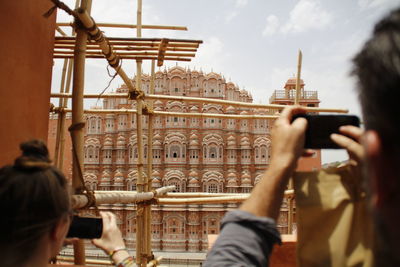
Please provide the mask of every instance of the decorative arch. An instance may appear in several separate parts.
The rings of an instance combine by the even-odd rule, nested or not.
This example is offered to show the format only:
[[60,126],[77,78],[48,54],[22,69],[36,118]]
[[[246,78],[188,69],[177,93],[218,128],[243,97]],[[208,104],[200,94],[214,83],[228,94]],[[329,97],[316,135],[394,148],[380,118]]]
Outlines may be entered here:
[[185,192],[186,190],[186,181],[187,179],[183,172],[179,170],[171,170],[167,172],[164,177],[164,184],[165,186],[174,185],[175,187],[175,191],[178,192]]

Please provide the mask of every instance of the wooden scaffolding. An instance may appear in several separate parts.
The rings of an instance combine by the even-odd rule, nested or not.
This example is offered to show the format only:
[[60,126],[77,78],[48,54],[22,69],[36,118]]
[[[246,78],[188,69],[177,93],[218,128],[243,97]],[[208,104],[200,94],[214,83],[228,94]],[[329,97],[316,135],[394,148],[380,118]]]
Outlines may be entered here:
[[[74,23],[57,23],[57,31],[62,35],[55,37],[54,58],[64,59],[60,89],[60,93],[54,93],[50,96],[59,98],[59,107],[52,106],[50,112],[58,112],[58,118],[55,157],[55,164],[61,169],[63,165],[65,116],[67,112],[72,112],[72,124],[69,130],[71,134],[73,149],[73,171],[72,184],[75,191],[72,200],[74,209],[86,209],[100,204],[129,203],[137,203],[136,266],[156,266],[160,259],[154,259],[151,248],[151,210],[152,204],[193,204],[216,203],[235,203],[244,201],[250,194],[234,194],[184,193],[170,193],[175,188],[170,186],[154,190],[151,183],[152,165],[152,149],[147,149],[147,170],[144,169],[144,156],[142,117],[148,115],[148,144],[152,144],[153,128],[153,116],[210,117],[240,119],[275,119],[278,115],[234,115],[222,114],[166,112],[153,110],[153,101],[158,99],[195,102],[275,110],[282,110],[285,105],[266,105],[222,100],[177,96],[155,95],[154,90],[155,64],[161,67],[166,60],[181,61],[190,61],[195,55],[202,41],[196,40],[157,38],[142,38],[142,29],[188,30],[186,27],[157,25],[142,25],[142,0],[137,0],[137,25],[125,24],[96,23],[90,15],[91,5],[91,0],[76,0],[75,10],[71,9],[59,0],[50,0],[58,7],[74,17]],[[138,155],[137,168],[138,177],[137,182],[137,192],[125,191],[90,191],[85,186],[82,174],[83,167],[84,127],[84,113],[116,113],[121,114],[132,113],[136,114]],[[85,58],[105,58],[109,64],[123,80],[129,89],[128,93],[112,94],[84,94]],[[126,98],[136,101],[136,109],[122,109],[112,110],[84,109],[84,98]],[[136,38],[107,38],[98,27],[136,28]],[[143,60],[151,60],[150,94],[145,94],[141,89]],[[136,60],[136,80],[134,85],[120,64],[122,60]],[[83,241],[74,246],[74,264],[85,264],[85,254]],[[301,52],[299,52],[295,104],[299,103],[300,92]],[[305,107],[306,110],[313,112],[333,112],[346,113],[348,110]],[[285,194],[289,200],[289,210],[293,207],[293,190],[287,190]],[[67,36],[61,26],[73,26],[72,36]],[[72,109],[67,108],[67,98],[72,98]],[[68,92],[72,79],[72,93]],[[293,218],[289,211],[289,225]]]

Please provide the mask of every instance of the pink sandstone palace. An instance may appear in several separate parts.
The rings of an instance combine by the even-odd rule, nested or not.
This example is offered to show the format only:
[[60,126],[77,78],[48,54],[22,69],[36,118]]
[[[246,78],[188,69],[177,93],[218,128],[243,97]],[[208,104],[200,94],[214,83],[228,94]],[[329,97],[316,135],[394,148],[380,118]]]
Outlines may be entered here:
[[[147,136],[143,136],[145,156],[148,148],[153,148],[153,163],[152,184],[154,188],[175,184],[177,192],[242,193],[249,193],[269,165],[271,142],[269,133],[274,121],[270,119],[254,119],[185,118],[169,116],[171,117],[155,117],[153,144],[149,146],[147,142]],[[84,178],[87,186],[94,190],[135,190],[137,175],[137,153],[136,116],[124,114],[86,114],[86,121],[84,160]],[[208,205],[170,205],[152,206],[152,246],[155,251],[178,251],[203,252],[207,250],[207,235],[219,233],[220,221],[227,211],[236,208],[237,204],[212,204]],[[240,90],[233,82],[228,82],[219,74],[186,69],[178,66],[166,70],[157,72],[155,78],[155,94],[197,97],[247,102],[252,102],[252,97],[248,91]],[[215,104],[184,103],[176,101],[159,101],[154,101],[154,109],[160,111],[195,113],[246,114],[271,115],[275,111],[246,108],[225,107]],[[111,210],[117,214],[119,225],[125,235],[129,248],[135,248],[136,216],[136,205],[102,205],[101,209]],[[293,104],[296,78],[291,78],[286,83],[283,90],[274,91],[268,102],[278,104]],[[135,108],[135,102],[126,99],[108,98],[103,101],[103,109]],[[301,80],[301,105],[317,107],[319,102],[317,91],[304,91],[304,82]],[[321,159],[319,151],[313,158],[301,159],[298,168],[302,170],[312,170],[321,168]],[[279,231],[284,234],[289,233],[287,200],[284,200],[278,224]],[[70,176],[72,159],[70,139],[67,134],[64,172]],[[49,131],[49,146],[51,151],[55,145],[56,115],[51,115]],[[150,76],[142,75],[142,90],[148,93],[150,85]],[[127,92],[128,88],[123,84],[115,93]],[[147,120],[142,123],[147,128]]]

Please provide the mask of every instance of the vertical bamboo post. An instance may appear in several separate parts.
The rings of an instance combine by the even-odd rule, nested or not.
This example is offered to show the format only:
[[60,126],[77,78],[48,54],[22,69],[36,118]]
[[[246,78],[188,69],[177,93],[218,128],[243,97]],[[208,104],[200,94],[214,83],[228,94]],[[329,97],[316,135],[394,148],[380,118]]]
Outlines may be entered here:
[[[144,214],[144,209],[145,205],[141,204],[137,204],[137,214],[136,219],[137,225],[136,229],[137,229],[136,237],[137,235],[136,246],[136,262],[138,267],[145,266],[147,262],[146,257],[143,258],[146,246],[146,242]],[[137,192],[144,192],[146,189],[144,184],[143,173],[143,150],[142,119],[143,99],[137,99],[137,112],[136,116],[137,122],[137,138],[138,156],[138,160],[137,167],[138,165]],[[137,0],[137,37],[142,37],[142,0]],[[136,60],[136,90],[140,91],[142,86],[141,87],[142,69],[142,60]]]
[[[147,173],[146,182],[147,186],[146,191],[152,191],[152,181],[151,179],[152,171],[153,149],[152,151],[153,137],[153,119],[154,115],[150,113],[148,116],[148,143],[147,148],[148,146],[147,153]],[[146,228],[146,244],[147,242],[146,251],[147,255],[151,255],[151,244],[152,246],[151,237],[151,205],[147,205],[145,208]],[[154,95],[154,90],[155,68],[155,60],[151,60],[151,69],[150,88],[149,93]],[[147,104],[150,109],[153,109],[153,100],[149,100]]]
[[[143,178],[143,142],[142,119],[142,114],[143,104],[142,99],[137,99],[137,111],[136,115],[137,125],[137,136],[138,158],[137,167],[138,171],[137,186],[137,192],[145,192],[145,182]],[[136,242],[137,246],[136,251],[136,261],[138,266],[143,266],[145,263],[145,258],[143,257],[145,236],[144,233],[144,204],[137,204],[137,232],[136,234],[137,238]],[[141,88],[141,61],[137,60],[136,89]]]
[[[60,147],[61,129],[60,131],[62,120],[62,113],[58,113],[57,127],[56,140],[54,158],[54,163],[57,167],[58,166],[59,158]],[[69,61],[69,59],[64,59],[62,71],[62,74],[60,88],[60,93],[64,93],[65,91],[65,84],[67,68]],[[63,102],[64,102],[64,99],[60,98],[59,101],[59,107],[61,107]]]
[[[59,115],[61,120],[60,125],[60,138],[59,143],[60,141],[59,147],[60,145],[59,152],[59,157],[57,166],[61,171],[63,167],[64,158],[65,138],[65,123],[66,113],[62,111]],[[69,93],[70,87],[71,82],[72,72],[74,61],[73,59],[68,59],[68,63],[67,78],[65,89],[65,93]],[[61,107],[65,108],[67,107],[68,99],[64,98]]]
[[[60,169],[62,169],[63,155],[63,138],[64,140],[65,113],[61,112],[58,116],[57,127],[57,132],[55,149],[54,158],[54,164]],[[71,59],[64,59],[62,71],[62,76],[60,88],[60,93],[65,93],[63,92],[69,93],[70,81],[71,70],[70,66],[71,62]],[[59,99],[59,107],[66,107],[67,99]],[[79,7],[79,0],[75,0],[75,8]],[[61,31],[61,35],[65,36],[67,35]],[[67,78],[67,83],[65,86],[65,81]],[[72,36],[74,32],[72,29]],[[61,168],[59,167],[61,164]]]
[[[66,115],[63,111],[58,115],[60,116],[59,121],[60,119],[60,129],[59,150],[59,156],[58,161],[56,166],[61,170],[63,169],[64,156],[65,138],[65,121]],[[72,70],[74,62],[73,57],[72,59],[68,59],[68,68],[66,78],[65,93],[69,93],[70,89],[72,73]],[[68,99],[63,99],[61,106],[63,108],[67,107]],[[79,6],[79,0],[75,0],[75,8],[76,10]],[[73,28],[71,31],[71,35],[75,37],[75,32]]]
[[[87,36],[86,31],[78,27],[76,30],[77,35],[76,38],[76,42],[74,52],[73,82],[72,101],[72,126],[84,122],[83,104],[84,84],[85,64],[86,48]],[[80,173],[78,163],[80,167],[83,171],[83,163],[84,135],[83,128],[79,129],[76,129],[71,133],[72,141],[74,145],[75,152],[74,153],[75,161],[73,161],[73,170],[72,185],[75,190],[81,187]],[[80,240],[74,244],[74,263],[77,265],[85,265],[85,249],[83,240]],[[83,9],[88,9],[88,0],[82,0],[80,7]]]
[[302,58],[302,54],[301,50],[299,50],[298,57],[297,73],[296,82],[296,92],[295,101],[295,105],[298,105],[301,94],[300,82],[301,76]]

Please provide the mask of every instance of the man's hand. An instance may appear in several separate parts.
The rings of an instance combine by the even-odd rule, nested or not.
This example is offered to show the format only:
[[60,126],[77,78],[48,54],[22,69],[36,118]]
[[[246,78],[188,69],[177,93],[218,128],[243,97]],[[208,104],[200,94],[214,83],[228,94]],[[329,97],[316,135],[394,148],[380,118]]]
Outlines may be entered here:
[[362,134],[363,136],[363,131],[360,127],[353,126],[347,125],[349,126],[343,126],[338,130],[344,135],[338,134],[331,134],[331,138],[335,143],[341,147],[346,149],[349,155],[350,163],[354,165],[361,165],[365,158],[365,152],[364,148],[361,144]]
[[304,148],[305,130],[306,132],[307,122],[305,118],[298,118],[292,123],[292,118],[294,114],[305,113],[305,110],[298,106],[291,106],[284,109],[280,117],[276,121],[272,130],[272,139],[271,166],[278,167],[284,167],[295,168],[298,158],[303,154]]

